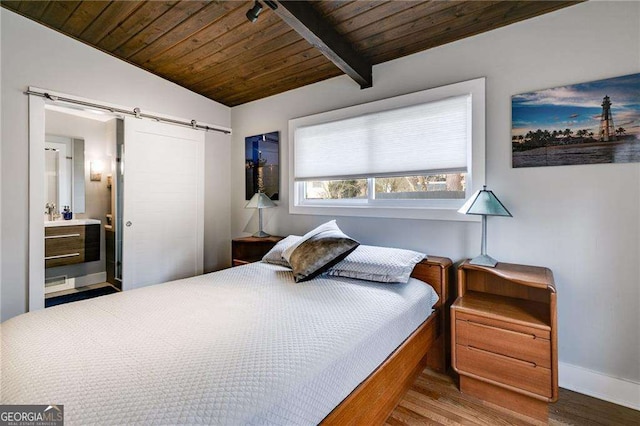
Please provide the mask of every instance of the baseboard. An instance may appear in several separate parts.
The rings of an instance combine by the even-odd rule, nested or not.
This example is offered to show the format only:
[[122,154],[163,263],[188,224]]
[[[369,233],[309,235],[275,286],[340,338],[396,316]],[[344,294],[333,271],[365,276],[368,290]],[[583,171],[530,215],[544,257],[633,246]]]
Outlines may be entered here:
[[56,292],[66,290],[73,289],[73,282],[65,275],[55,277],[45,278],[45,292],[44,290],[45,295]]
[[567,389],[640,411],[640,383],[625,380],[609,376],[605,374],[569,364],[560,362],[559,365],[559,386],[563,388]]
[[70,277],[65,279],[64,283],[57,285],[50,285],[45,287],[45,294],[60,291],[87,286],[89,285],[102,283],[106,282],[106,272],[99,272],[101,273],[96,273],[78,277]]
[[74,280],[75,280],[74,285],[75,288],[87,286],[89,285],[102,283],[106,282],[106,271],[104,272],[96,273],[78,277],[75,277]]

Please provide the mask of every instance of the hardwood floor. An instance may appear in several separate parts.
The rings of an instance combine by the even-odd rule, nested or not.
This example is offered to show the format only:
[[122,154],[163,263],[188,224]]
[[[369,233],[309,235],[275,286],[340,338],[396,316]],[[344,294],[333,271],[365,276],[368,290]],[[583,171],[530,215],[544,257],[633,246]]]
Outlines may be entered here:
[[[425,369],[387,420],[386,424],[391,426],[404,425],[539,425],[544,423],[525,417],[459,392],[454,381],[451,377]],[[630,409],[561,388],[558,402],[549,406],[549,425],[640,425],[640,411]]]

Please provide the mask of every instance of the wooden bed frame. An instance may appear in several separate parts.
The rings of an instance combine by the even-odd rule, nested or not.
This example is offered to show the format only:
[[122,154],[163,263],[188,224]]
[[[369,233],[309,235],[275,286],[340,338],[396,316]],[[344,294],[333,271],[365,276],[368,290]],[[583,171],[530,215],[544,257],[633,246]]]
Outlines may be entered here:
[[450,357],[449,309],[451,305],[453,292],[449,285],[453,282],[450,278],[452,261],[447,258],[430,256],[415,266],[411,276],[430,284],[438,294],[440,300],[434,307],[434,312],[366,379],[322,421],[321,425],[368,425],[383,424],[415,379],[426,366],[441,373],[446,371]]

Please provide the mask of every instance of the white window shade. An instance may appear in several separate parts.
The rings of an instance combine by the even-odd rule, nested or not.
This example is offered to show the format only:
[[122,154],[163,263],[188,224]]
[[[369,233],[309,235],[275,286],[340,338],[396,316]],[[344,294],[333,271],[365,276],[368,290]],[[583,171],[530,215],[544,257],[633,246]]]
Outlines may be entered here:
[[471,133],[471,95],[464,95],[427,103],[369,114],[295,129],[294,144],[294,179],[300,181],[428,174],[466,172]]

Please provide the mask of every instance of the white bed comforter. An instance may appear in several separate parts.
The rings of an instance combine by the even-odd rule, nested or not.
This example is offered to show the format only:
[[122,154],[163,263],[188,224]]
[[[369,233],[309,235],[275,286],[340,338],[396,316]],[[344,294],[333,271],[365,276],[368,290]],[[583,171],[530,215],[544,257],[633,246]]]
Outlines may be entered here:
[[408,284],[378,284],[343,278],[319,278],[295,285],[290,271],[278,266],[256,263],[210,274],[55,307],[19,316],[1,324],[1,347],[0,404],[64,404],[66,424],[317,424],[329,413],[429,316],[437,296],[431,287],[412,278]]

